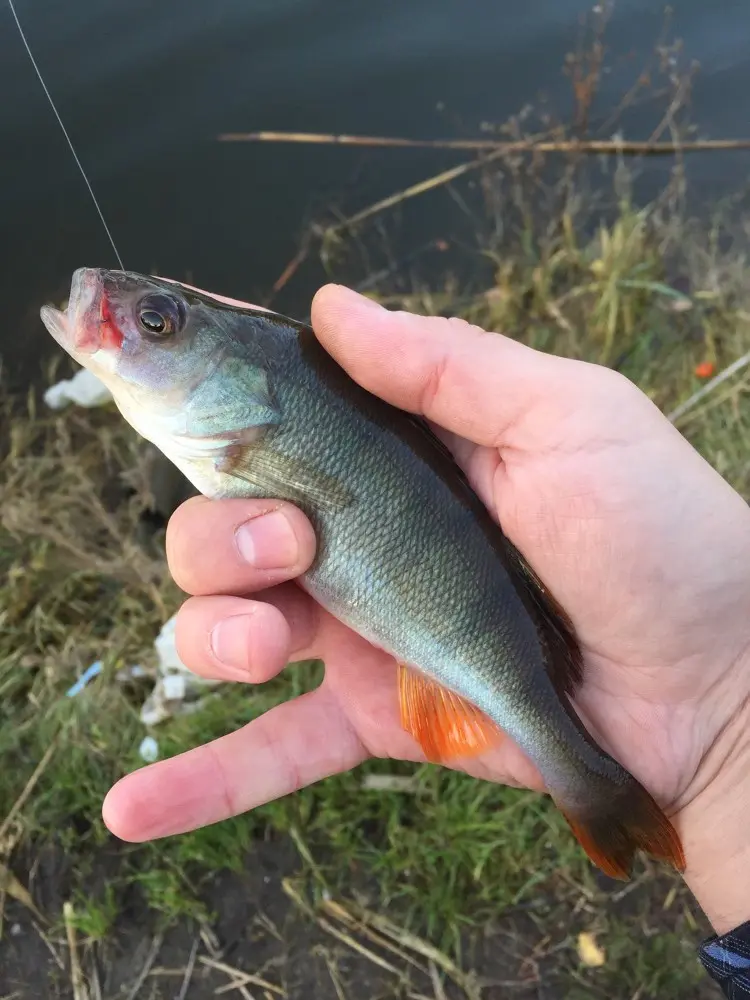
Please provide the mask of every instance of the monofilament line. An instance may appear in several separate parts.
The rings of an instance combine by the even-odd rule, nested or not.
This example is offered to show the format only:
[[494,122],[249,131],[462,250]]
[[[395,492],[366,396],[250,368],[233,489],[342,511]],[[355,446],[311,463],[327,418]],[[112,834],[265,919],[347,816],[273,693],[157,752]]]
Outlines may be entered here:
[[20,36],[36,74],[68,144],[72,154],[85,183],[111,245],[120,268],[124,270],[124,265],[102,211],[86,173],[79,159],[72,141],[67,131],[38,66],[21,25],[12,0],[8,0],[8,4]]

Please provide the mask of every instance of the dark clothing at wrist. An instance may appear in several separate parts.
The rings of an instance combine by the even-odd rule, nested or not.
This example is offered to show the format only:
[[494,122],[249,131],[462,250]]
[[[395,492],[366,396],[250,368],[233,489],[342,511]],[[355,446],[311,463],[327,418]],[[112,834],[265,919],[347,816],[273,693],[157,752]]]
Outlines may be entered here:
[[703,942],[699,950],[699,958],[710,976],[719,984],[725,995],[732,1000],[739,1000],[750,997],[750,920],[722,936],[715,935]]

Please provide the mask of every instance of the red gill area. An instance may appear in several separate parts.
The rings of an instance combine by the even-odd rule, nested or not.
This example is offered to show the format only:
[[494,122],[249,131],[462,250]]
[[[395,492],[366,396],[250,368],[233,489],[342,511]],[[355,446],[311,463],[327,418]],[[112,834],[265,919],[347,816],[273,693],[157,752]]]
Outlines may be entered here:
[[113,317],[106,294],[102,294],[100,300],[99,336],[101,348],[113,348],[119,350],[123,342],[123,335],[121,331],[117,326]]

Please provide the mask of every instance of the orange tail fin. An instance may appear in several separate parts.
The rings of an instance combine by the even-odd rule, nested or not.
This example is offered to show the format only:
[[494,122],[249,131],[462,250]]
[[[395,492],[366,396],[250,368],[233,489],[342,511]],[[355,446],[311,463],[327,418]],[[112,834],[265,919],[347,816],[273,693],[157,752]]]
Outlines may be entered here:
[[659,860],[668,862],[681,872],[685,870],[685,858],[679,836],[669,820],[647,791],[633,777],[626,787],[612,795],[608,808],[593,815],[573,814],[560,807],[573,832],[591,861],[610,877],[626,880],[630,877],[634,856],[638,849]]

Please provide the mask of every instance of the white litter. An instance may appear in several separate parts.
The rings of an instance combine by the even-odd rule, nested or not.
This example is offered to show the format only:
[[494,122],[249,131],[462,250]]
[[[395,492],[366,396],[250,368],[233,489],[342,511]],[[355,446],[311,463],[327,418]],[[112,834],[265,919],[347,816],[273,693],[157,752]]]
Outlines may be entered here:
[[89,408],[99,406],[112,401],[113,397],[109,390],[100,379],[87,369],[83,368],[70,379],[63,380],[49,387],[44,394],[44,401],[51,409],[60,410],[70,403]]
[[159,747],[155,738],[151,736],[147,736],[142,741],[139,747],[139,754],[144,761],[151,763],[157,760],[159,756]]
[[155,647],[158,659],[156,683],[151,693],[141,707],[140,718],[144,725],[152,727],[175,715],[189,713],[199,707],[201,699],[207,688],[214,687],[223,682],[201,677],[190,671],[179,657],[175,642],[175,622],[176,616],[172,616],[163,626],[155,641]]
[[126,683],[130,681],[145,678],[153,675],[154,671],[147,668],[139,664],[120,668],[115,674],[116,680],[121,683]]
[[170,701],[180,701],[184,700],[186,693],[186,682],[184,676],[177,674],[168,674],[162,678],[162,684],[165,698]]

